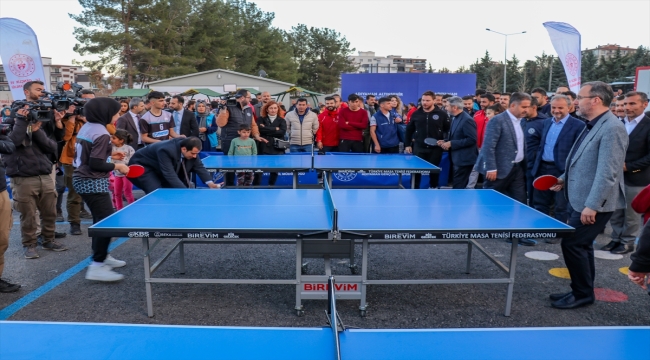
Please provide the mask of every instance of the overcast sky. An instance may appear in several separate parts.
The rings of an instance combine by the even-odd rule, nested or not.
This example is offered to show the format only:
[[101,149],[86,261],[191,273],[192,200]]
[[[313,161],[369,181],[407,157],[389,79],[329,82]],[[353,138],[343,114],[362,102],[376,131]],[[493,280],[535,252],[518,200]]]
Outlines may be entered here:
[[[299,23],[315,27],[326,27],[334,29],[346,37],[357,51],[375,51],[378,56],[397,55],[426,58],[434,69],[448,68],[454,70],[463,65],[468,66],[488,50],[494,59],[502,61],[504,54],[504,37],[484,30],[488,28],[504,33],[527,31],[524,35],[508,36],[508,59],[515,53],[520,60],[532,59],[543,52],[555,54],[547,32],[541,23],[548,21],[568,22],[582,34],[582,49],[610,43],[636,48],[640,45],[650,48],[650,0],[616,1],[577,0],[571,1],[532,1],[516,0],[506,1],[432,0],[413,1],[399,0],[386,1],[338,0],[254,0],[262,10],[275,13],[274,26],[287,30]],[[73,59],[82,60],[72,49],[76,41],[72,33],[76,23],[68,17],[67,13],[80,13],[82,9],[76,0],[0,0],[0,17],[13,17],[22,20],[33,28],[39,39],[42,56],[52,57],[55,64],[70,64]]]

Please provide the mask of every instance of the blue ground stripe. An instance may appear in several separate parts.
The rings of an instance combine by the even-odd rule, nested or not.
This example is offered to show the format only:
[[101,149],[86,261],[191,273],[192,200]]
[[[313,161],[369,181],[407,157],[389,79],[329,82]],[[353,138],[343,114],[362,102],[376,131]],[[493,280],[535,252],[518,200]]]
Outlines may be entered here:
[[[88,257],[79,263],[33,291],[29,293],[10,305],[1,310],[0,311],[0,320],[6,320],[20,310],[47,293],[84,269],[91,263],[91,257]],[[109,251],[111,251],[128,240],[128,238],[119,238],[110,244]]]

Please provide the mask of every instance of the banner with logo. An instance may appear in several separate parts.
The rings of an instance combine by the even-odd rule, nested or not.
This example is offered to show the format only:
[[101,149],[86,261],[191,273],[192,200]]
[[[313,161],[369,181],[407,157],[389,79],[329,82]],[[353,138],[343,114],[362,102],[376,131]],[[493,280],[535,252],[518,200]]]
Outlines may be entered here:
[[574,27],[569,24],[560,22],[546,22],[542,24],[547,29],[553,45],[563,65],[567,78],[569,87],[571,91],[578,93],[581,85],[581,35]]
[[18,19],[10,18],[0,18],[0,56],[13,99],[18,100],[25,98],[23,88],[24,83],[31,81],[40,81],[44,82],[45,89],[49,90],[49,85],[45,78],[37,37],[32,29],[26,24]]
[[391,95],[398,95],[404,104],[411,102],[416,103],[418,99],[424,91],[430,90],[438,94],[450,94],[462,97],[466,95],[474,94],[476,87],[476,75],[472,73],[468,74],[411,73],[379,74],[364,74],[351,74],[342,74],[341,95],[345,101],[348,95],[355,93],[365,98],[366,95],[373,95],[380,97]]

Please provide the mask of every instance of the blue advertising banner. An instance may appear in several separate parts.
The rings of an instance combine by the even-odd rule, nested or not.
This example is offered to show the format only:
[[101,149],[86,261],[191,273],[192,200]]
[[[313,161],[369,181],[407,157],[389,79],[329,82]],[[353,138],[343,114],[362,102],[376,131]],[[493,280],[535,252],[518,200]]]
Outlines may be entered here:
[[476,87],[476,74],[407,73],[385,74],[342,74],[342,88],[341,95],[345,100],[349,94],[355,93],[363,97],[370,94],[380,97],[393,94],[398,95],[404,103],[413,102],[415,103],[424,91],[430,90],[438,94],[450,94],[460,96],[474,94]]

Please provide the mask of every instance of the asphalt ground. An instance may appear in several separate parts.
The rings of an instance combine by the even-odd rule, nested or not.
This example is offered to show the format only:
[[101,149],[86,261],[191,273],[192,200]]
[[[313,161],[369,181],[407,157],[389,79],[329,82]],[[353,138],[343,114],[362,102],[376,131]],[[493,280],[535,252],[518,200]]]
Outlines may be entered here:
[[[326,302],[315,300],[304,301],[305,315],[299,318],[295,313],[295,285],[153,284],[154,318],[147,317],[141,239],[128,239],[112,251],[113,256],[127,262],[127,266],[116,270],[126,276],[122,282],[104,283],[86,281],[84,269],[40,297],[35,296],[35,290],[88,258],[91,253],[91,240],[86,236],[68,236],[61,240],[70,250],[57,253],[39,249],[40,259],[25,259],[22,254],[18,213],[14,212],[14,220],[3,278],[23,285],[17,293],[0,294],[0,312],[23,297],[34,297],[33,301],[12,315],[6,320],[231,326],[296,327],[324,326]],[[620,260],[596,260],[596,287],[619,291],[629,296],[627,301],[615,303],[597,301],[594,305],[574,310],[558,310],[550,307],[549,293],[569,291],[569,280],[551,276],[548,269],[564,267],[560,246],[542,243],[535,247],[519,246],[516,279],[511,317],[504,317],[507,284],[403,285],[369,285],[367,301],[369,305],[366,317],[359,317],[358,300],[339,300],[336,306],[345,325],[363,328],[464,328],[650,325],[650,298],[647,293],[632,283],[618,270],[630,264],[629,253]],[[156,277],[231,278],[295,278],[295,245],[186,245],[186,275],[178,274],[178,254],[173,254],[156,273]],[[501,271],[475,249],[472,259],[472,274],[464,274],[467,245],[379,245],[370,247],[369,279],[465,278],[506,277]],[[502,241],[490,240],[480,242],[490,252],[507,264],[511,246]],[[559,260],[539,261],[523,256],[527,251],[546,251],[560,255]],[[310,259],[308,274],[323,274],[323,261]],[[333,260],[334,274],[350,274],[346,261]],[[173,240],[165,240],[152,257],[160,256]],[[607,232],[597,238],[598,248],[608,242]],[[68,223],[57,223],[57,231],[68,231]],[[252,204],[250,217],[260,216]],[[81,225],[84,233],[90,224],[87,220]],[[361,263],[359,245],[356,262]],[[441,216],[462,216],[462,214],[441,214]]]

